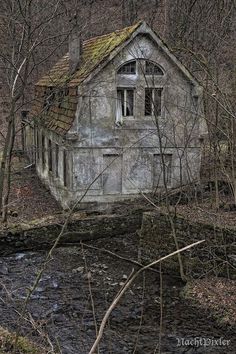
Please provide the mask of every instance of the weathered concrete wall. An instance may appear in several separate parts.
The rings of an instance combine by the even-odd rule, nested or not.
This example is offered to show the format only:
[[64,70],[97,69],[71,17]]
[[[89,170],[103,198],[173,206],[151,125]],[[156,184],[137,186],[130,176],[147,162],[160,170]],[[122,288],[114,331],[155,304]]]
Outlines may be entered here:
[[[78,104],[74,123],[66,137],[62,138],[51,132],[45,132],[47,150],[48,138],[60,145],[59,158],[59,172],[58,176],[48,170],[48,157],[46,152],[44,169],[40,157],[36,164],[38,174],[64,208],[70,206],[83,195],[89,186],[84,201],[107,202],[137,196],[141,190],[145,192],[150,192],[157,188],[155,175],[157,168],[155,161],[155,156],[160,154],[160,139],[162,147],[162,153],[171,156],[171,175],[169,188],[188,183],[193,180],[199,180],[200,162],[200,149],[199,136],[202,131],[202,123],[203,110],[202,93],[200,87],[192,82],[158,44],[151,38],[150,30],[147,26],[104,67],[89,82],[78,88]],[[134,112],[132,117],[124,117],[122,125],[117,126],[116,121],[117,99],[117,88],[134,88]],[[162,88],[162,107],[161,114],[158,118],[158,130],[154,116],[145,116],[145,88]],[[137,71],[135,75],[121,75],[117,73],[120,66],[131,60],[137,60]],[[144,75],[145,60],[149,60],[160,66],[165,74],[156,76],[150,75]],[[63,149],[68,150],[68,161],[69,185],[65,187],[63,183]],[[107,171],[103,171],[114,157],[114,161]]]
[[[55,198],[64,208],[68,208],[69,204],[68,203],[69,200],[75,201],[74,195],[73,182],[73,162],[72,164],[73,156],[73,149],[70,141],[63,139],[63,137],[53,132],[48,130],[41,127],[35,127],[35,132],[34,136],[31,140],[27,139],[26,144],[26,148],[28,152],[28,156],[32,155],[31,151],[34,150],[33,158],[32,162],[35,162],[36,171],[41,180],[50,191]],[[63,155],[65,149],[67,153],[67,163],[68,167],[67,172],[67,186],[64,186]],[[52,158],[52,171],[49,170],[49,139],[51,140]],[[42,133],[45,137],[44,160],[44,165],[42,159]],[[58,157],[57,174],[56,171],[56,143],[58,146]],[[35,138],[37,133],[38,139]],[[34,148],[32,150],[32,144]]]
[[[86,86],[78,88],[80,100],[76,118],[71,133],[78,133],[79,138],[74,144],[73,164],[74,168],[74,176],[73,187],[77,196],[81,195],[88,185],[100,174],[98,178],[86,195],[85,200],[107,201],[130,195],[133,196],[138,194],[140,189],[144,192],[150,192],[155,188],[154,181],[154,173],[155,167],[154,156],[161,153],[158,135],[162,137],[163,153],[172,155],[172,166],[170,187],[177,187],[180,182],[187,183],[194,179],[199,180],[200,152],[200,145],[199,140],[202,110],[202,97],[199,93],[197,105],[194,99],[194,87],[178,68],[148,36],[139,35],[127,46]],[[125,117],[122,126],[116,126],[117,88],[126,87],[135,89],[134,113],[133,117]],[[154,116],[144,116],[145,87],[163,87],[163,104],[161,117],[158,118],[160,130],[158,134]],[[143,74],[144,64],[144,58],[153,61],[163,69],[164,76],[148,77]],[[117,71],[120,66],[130,60],[138,60],[136,75],[118,75]],[[121,160],[120,167],[116,160],[108,171],[102,172],[107,164],[109,154]],[[107,192],[107,181],[110,177],[113,182],[113,191]]]
[[[186,274],[189,277],[209,275],[222,275],[236,278],[236,230],[216,227],[212,225],[191,222],[179,216],[175,217],[172,216],[180,248],[191,244],[197,241],[205,239],[206,241],[202,244],[192,248],[182,253],[182,257]],[[144,212],[140,236],[140,244],[142,260],[148,262],[158,259],[176,250],[173,236],[169,220],[167,215],[163,213],[153,212]],[[163,262],[162,269],[169,272],[178,272],[179,270],[177,255],[168,260]]]
[[[65,231],[65,235],[63,235],[58,245],[67,244],[74,244],[78,243],[82,240],[86,241],[104,237],[111,237],[134,232],[141,227],[143,209],[135,209],[125,215],[100,215],[87,217],[80,213],[75,213],[72,217]],[[6,254],[22,250],[44,249],[52,246],[60,232],[65,219],[61,214],[57,216],[49,217],[26,224],[17,225],[6,230],[0,231],[0,255]]]

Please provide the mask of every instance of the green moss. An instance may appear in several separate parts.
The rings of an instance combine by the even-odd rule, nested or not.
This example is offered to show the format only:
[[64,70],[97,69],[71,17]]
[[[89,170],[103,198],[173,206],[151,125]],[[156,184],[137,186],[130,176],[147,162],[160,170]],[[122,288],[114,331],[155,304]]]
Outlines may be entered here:
[[78,69],[73,75],[70,75],[69,70],[69,55],[67,54],[56,63],[54,67],[45,76],[40,79],[37,85],[44,86],[62,85],[70,82],[74,86],[78,85],[81,81],[91,73],[95,67],[96,67],[116,48],[131,36],[134,31],[140,26],[141,22],[139,22],[134,25],[112,33],[105,35],[93,38],[89,40],[84,42],[83,47],[83,53],[80,67]]
[[232,311],[232,306],[229,305],[225,306],[216,301],[216,299],[211,299],[210,303],[205,302],[202,298],[205,299],[204,292],[203,293],[202,297],[198,298],[197,293],[196,295],[196,290],[194,290],[195,281],[194,281],[186,284],[186,285],[183,289],[180,294],[183,299],[189,301],[192,305],[200,310],[205,310],[215,319],[218,324],[222,325],[235,323],[234,316],[234,307]]
[[[13,354],[14,352],[15,338],[15,334],[8,331],[0,327],[0,354]],[[46,353],[43,349],[38,347],[26,338],[20,336],[18,339],[16,351],[17,354],[42,354]]]

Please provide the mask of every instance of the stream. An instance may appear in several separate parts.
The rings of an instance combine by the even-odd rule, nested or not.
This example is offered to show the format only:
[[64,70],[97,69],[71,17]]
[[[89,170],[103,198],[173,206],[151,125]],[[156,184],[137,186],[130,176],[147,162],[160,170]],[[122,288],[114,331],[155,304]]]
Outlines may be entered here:
[[[1,325],[11,330],[16,330],[19,324],[21,334],[28,336],[36,342],[52,348],[62,354],[88,354],[95,339],[97,330],[106,310],[119,290],[131,273],[139,268],[130,262],[98,249],[106,249],[128,259],[137,260],[138,255],[137,236],[133,234],[112,238],[100,239],[86,244],[97,249],[79,245],[69,245],[55,249],[53,258],[49,263],[28,303],[26,312],[22,319],[20,315],[28,290],[32,286],[46,256],[47,251],[21,252],[0,258],[0,311]],[[235,328],[217,323],[207,311],[201,311],[180,295],[184,285],[180,279],[169,275],[162,275],[162,290],[160,290],[160,276],[159,272],[146,271],[136,279],[112,313],[99,346],[99,354],[110,353],[124,354],[128,353],[145,354],[158,353],[159,347],[162,354],[173,353],[225,353],[235,353],[236,343]],[[212,339],[221,339],[229,340],[231,344],[224,346],[219,344],[198,346],[196,339],[193,344],[193,339],[199,337],[208,342]],[[160,325],[160,303],[162,303],[162,322]]]

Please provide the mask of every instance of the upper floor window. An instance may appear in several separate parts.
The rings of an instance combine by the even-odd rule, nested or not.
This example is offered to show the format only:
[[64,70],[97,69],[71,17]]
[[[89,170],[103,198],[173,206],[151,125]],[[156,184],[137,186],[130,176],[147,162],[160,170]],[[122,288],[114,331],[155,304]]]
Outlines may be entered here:
[[162,88],[145,88],[145,116],[151,116],[153,115],[157,117],[157,116],[161,116],[162,104]]
[[62,88],[58,90],[57,94],[57,98],[58,108],[61,108],[62,106],[62,105],[64,98],[68,96],[69,94],[69,89],[67,88]]
[[69,170],[68,161],[68,152],[65,150],[63,150],[63,182],[65,187],[68,187],[69,182],[69,178],[68,174]]
[[118,74],[129,74],[133,75],[136,74],[136,61],[132,61],[127,63],[123,65],[122,65],[118,71]]
[[123,117],[129,117],[134,115],[134,89],[132,88],[119,88],[117,91],[117,101],[116,120],[116,124],[121,125],[123,122]]
[[57,144],[55,144],[55,172],[57,178],[59,175],[59,145]]
[[164,75],[164,74],[161,68],[156,64],[150,61],[145,61],[145,74],[148,75]]
[[44,109],[46,112],[49,111],[50,108],[53,104],[55,97],[55,91],[53,87],[47,87],[44,92],[44,101],[43,105]]

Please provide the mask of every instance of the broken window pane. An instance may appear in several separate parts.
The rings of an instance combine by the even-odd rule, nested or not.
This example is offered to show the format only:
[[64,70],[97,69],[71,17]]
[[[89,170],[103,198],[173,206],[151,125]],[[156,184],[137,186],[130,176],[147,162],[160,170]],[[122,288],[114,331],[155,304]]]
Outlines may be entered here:
[[63,178],[64,186],[67,187],[68,187],[68,181],[69,183],[68,178],[68,154],[66,150],[63,150]]
[[41,149],[42,164],[43,169],[45,166],[45,137],[42,133],[41,142],[42,151]]
[[57,144],[55,144],[55,173],[57,178],[59,175],[59,163],[58,165],[59,159],[59,145]]
[[118,104],[117,106],[119,115],[124,116],[125,114],[124,115],[125,110],[124,101],[124,90],[120,89],[117,92],[117,98]]
[[117,92],[117,102],[116,119],[116,123],[118,124],[122,124],[122,117],[124,117],[133,116],[134,106],[134,90],[132,89],[118,89]]
[[145,91],[145,116],[149,116],[152,115],[152,89],[146,88]]
[[44,102],[43,107],[44,107],[47,112],[53,104],[54,103],[55,95],[54,88],[52,87],[47,87],[45,91],[44,92]]
[[161,114],[161,108],[162,88],[146,88],[145,91],[145,116],[155,115],[156,116],[160,116]]
[[126,112],[125,116],[133,116],[133,111],[134,91],[129,89],[124,91],[126,91]]
[[160,116],[161,114],[161,103],[162,89],[160,88],[155,88],[154,91],[154,115],[156,116]]
[[69,94],[69,90],[66,86],[66,88],[60,88],[57,92],[57,99],[58,107],[61,108],[62,106],[62,105],[64,98],[68,96]]
[[49,170],[51,173],[52,169],[52,144],[50,138],[48,141],[48,160]]
[[130,75],[136,74],[136,62],[134,61],[132,61],[128,63],[123,65],[118,71],[118,74],[132,74]]
[[164,74],[161,68],[157,65],[152,62],[148,61],[146,61],[145,64],[145,74],[150,75],[164,75]]

